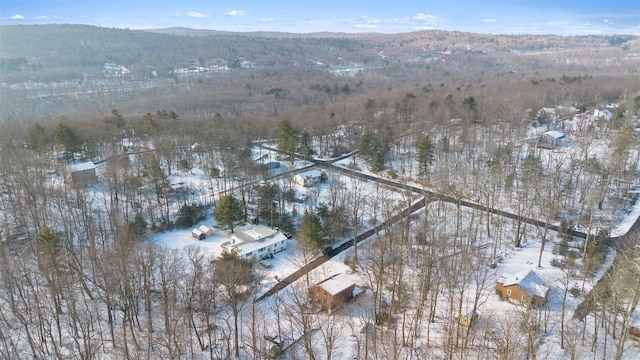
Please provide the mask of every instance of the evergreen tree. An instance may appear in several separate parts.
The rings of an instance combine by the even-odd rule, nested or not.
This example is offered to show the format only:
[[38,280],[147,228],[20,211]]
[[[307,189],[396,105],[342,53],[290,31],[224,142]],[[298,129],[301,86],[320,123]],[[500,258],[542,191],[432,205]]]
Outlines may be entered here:
[[324,235],[322,225],[318,216],[309,212],[305,212],[302,218],[300,226],[298,232],[298,239],[301,245],[302,246],[310,250],[320,249],[324,242]]
[[150,112],[147,112],[147,113],[143,115],[143,123],[145,127],[146,130],[150,132],[154,132],[158,127],[158,122]]
[[303,156],[304,156],[305,160],[308,160],[310,156],[314,155],[314,150],[312,149],[311,138],[310,134],[306,131],[303,131],[300,137],[300,151]]
[[235,227],[244,223],[245,219],[241,204],[240,204],[239,200],[230,195],[221,199],[215,212],[215,219],[218,223],[218,227],[225,229],[229,229],[233,233]]
[[297,136],[298,130],[293,127],[291,123],[288,119],[282,119],[278,125],[278,130],[277,137],[280,141],[278,148],[288,156],[291,161],[293,161],[296,150],[298,146],[298,138]]
[[57,260],[62,248],[61,237],[49,227],[45,227],[36,233],[36,241],[38,252],[38,264],[42,272],[43,271],[48,271],[53,268],[57,267]]
[[425,135],[418,143],[418,166],[420,174],[424,175],[428,174],[434,159],[434,146],[429,135]]
[[54,134],[56,141],[63,146],[68,157],[73,155],[73,153],[81,150],[81,141],[79,137],[73,129],[69,126],[63,122],[59,122],[54,130]]
[[280,196],[280,188],[275,184],[267,184],[260,187],[258,195],[258,209],[259,207],[258,215],[262,220],[267,222],[270,226],[274,226],[277,223],[280,216],[278,200]]
[[468,118],[474,123],[477,123],[479,120],[479,113],[476,101],[473,97],[468,97],[463,100],[462,104],[467,113]]
[[27,144],[30,149],[40,152],[44,150],[47,144],[47,139],[44,127],[40,123],[36,123],[28,129],[27,134]]
[[124,127],[126,123],[124,117],[119,113],[117,109],[113,109],[111,112],[111,115],[107,116],[104,118],[104,122],[108,125],[112,125],[116,127],[118,129],[120,129]]
[[183,205],[179,210],[177,218],[175,224],[178,228],[187,228],[192,226],[199,221],[203,219],[201,206],[195,205]]
[[129,230],[133,237],[141,237],[147,229],[148,225],[141,213],[137,213],[133,221],[129,223]]
[[373,133],[368,132],[364,134],[360,143],[359,152],[362,157],[367,159],[371,157],[374,153],[376,148],[376,142]]
[[395,104],[395,110],[399,117],[403,120],[408,120],[416,110],[416,96],[412,93],[406,93],[403,99]]
[[376,151],[373,155],[371,161],[371,170],[377,172],[383,170],[385,161],[384,160],[384,154],[380,151]]

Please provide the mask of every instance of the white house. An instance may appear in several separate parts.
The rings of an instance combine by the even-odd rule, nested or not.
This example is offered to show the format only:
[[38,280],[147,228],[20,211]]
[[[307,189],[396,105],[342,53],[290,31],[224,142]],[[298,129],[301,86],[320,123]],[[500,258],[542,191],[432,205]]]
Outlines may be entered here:
[[612,112],[610,110],[606,109],[597,109],[595,110],[594,111],[594,117],[597,119],[601,119],[607,121],[611,120],[613,116]]
[[294,175],[293,180],[296,184],[306,187],[310,187],[317,183],[321,181],[323,173],[322,169],[312,169],[304,172],[298,173]]
[[287,246],[287,237],[281,232],[262,225],[246,225],[235,229],[229,241],[222,243],[223,252],[234,252],[244,259],[249,259],[254,257],[258,260],[261,260],[272,257],[275,253],[285,250]]

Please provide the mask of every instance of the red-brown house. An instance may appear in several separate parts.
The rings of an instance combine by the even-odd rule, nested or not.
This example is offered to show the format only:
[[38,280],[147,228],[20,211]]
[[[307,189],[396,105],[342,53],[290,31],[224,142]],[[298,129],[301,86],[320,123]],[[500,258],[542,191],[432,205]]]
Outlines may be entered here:
[[309,294],[310,300],[317,303],[330,314],[341,307],[350,300],[354,298],[355,284],[346,274],[337,274],[326,279],[309,288]]
[[532,306],[539,306],[544,305],[547,301],[549,289],[541,278],[532,270],[515,274],[503,274],[501,278],[495,284],[496,292],[501,298],[511,300],[527,307]]

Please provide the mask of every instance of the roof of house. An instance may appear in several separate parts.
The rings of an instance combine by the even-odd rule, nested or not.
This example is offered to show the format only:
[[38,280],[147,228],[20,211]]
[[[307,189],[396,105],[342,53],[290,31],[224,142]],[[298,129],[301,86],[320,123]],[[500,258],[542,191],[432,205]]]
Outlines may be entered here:
[[235,249],[242,255],[248,254],[260,249],[279,243],[281,241],[286,241],[287,239],[282,233],[278,232],[276,236],[271,236],[258,240],[236,244]]
[[523,289],[530,295],[534,295],[542,297],[545,297],[549,289],[545,284],[543,280],[532,270],[528,272],[521,272],[514,274],[502,274],[502,280],[503,286],[507,286],[518,285]]
[[355,282],[345,274],[341,273],[328,278],[324,280],[315,286],[319,286],[323,289],[328,293],[332,295],[335,295],[353,286],[355,286]]
[[262,225],[247,225],[236,228],[232,236],[232,241],[229,241],[222,244],[223,248],[235,248],[240,254],[244,254],[258,250],[287,239],[285,235],[282,232],[271,229]]
[[564,134],[561,132],[553,130],[543,133],[543,135],[546,135],[552,137],[557,140],[557,139],[561,139],[564,138]]
[[69,171],[74,172],[83,171],[93,169],[97,168],[96,167],[96,166],[93,162],[89,161],[90,162],[86,162],[74,164],[70,164],[68,167]]
[[298,173],[295,175],[302,177],[303,179],[306,178],[318,178],[322,176],[323,171],[320,169],[313,169]]

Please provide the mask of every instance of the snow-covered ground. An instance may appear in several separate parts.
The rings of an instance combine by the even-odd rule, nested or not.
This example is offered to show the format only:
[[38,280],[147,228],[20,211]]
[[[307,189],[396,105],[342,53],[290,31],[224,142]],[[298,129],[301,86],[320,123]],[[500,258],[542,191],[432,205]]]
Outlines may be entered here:
[[[592,278],[574,277],[551,265],[551,260],[557,257],[551,253],[555,241],[548,242],[545,249],[542,253],[541,266],[537,266],[541,243],[539,236],[531,235],[520,249],[505,243],[498,250],[499,261],[496,268],[490,271],[488,280],[482,290],[483,301],[477,312],[479,320],[475,327],[493,327],[503,314],[518,314],[523,310],[520,306],[507,301],[500,300],[493,290],[493,284],[503,273],[512,274],[533,269],[545,282],[550,289],[546,330],[541,330],[537,344],[537,353],[547,359],[568,359],[571,355],[565,350],[560,349],[560,328],[558,324],[561,318],[564,291],[565,287],[580,289],[578,296],[567,295],[565,303],[566,319],[571,318],[573,312],[613,260],[615,252],[609,253],[604,264]],[[369,320],[370,312],[371,292],[367,291],[364,295],[349,305],[330,316],[323,313],[317,314],[319,323],[326,325],[328,321],[341,323],[341,336],[338,340],[332,355],[334,359],[354,358],[359,354],[363,356],[366,334],[359,331]],[[216,231],[214,235],[201,242],[190,238],[190,229],[158,233],[154,238],[156,244],[171,248],[200,247],[213,256],[221,254],[220,244],[228,239],[225,231]],[[259,295],[267,290],[278,281],[300,268],[299,254],[295,239],[291,239],[286,251],[279,253],[269,261],[271,267],[258,269],[265,275],[258,291]],[[309,274],[309,280],[302,278],[292,285],[294,289],[306,288],[305,282],[315,283],[333,274],[346,273],[358,284],[363,285],[368,282],[361,272],[352,273],[351,268],[345,264],[345,259],[353,257],[353,250],[348,250],[330,260]],[[439,331],[444,331],[444,316],[436,316],[435,324],[431,324],[429,341],[422,343],[417,339],[418,348],[414,354],[419,354],[429,348],[438,354]],[[268,330],[277,334],[275,314],[268,309],[274,306],[270,298],[259,304],[264,310],[263,315],[273,317],[266,323],[271,324]],[[640,206],[636,206],[625,221],[618,228],[620,232],[631,225]],[[297,329],[284,330],[289,340],[302,336]],[[588,357],[591,353],[587,347],[578,347],[578,357]],[[631,349],[624,357],[631,359],[640,354],[637,350]],[[505,232],[512,231],[514,224],[505,224]],[[216,225],[211,219],[201,223],[208,226]],[[284,289],[281,295],[286,297],[291,290]],[[446,300],[442,298],[439,306],[446,307]],[[319,333],[314,333],[317,341],[321,342]],[[490,244],[490,238],[478,242]],[[365,242],[359,246],[364,249],[369,244]],[[327,190],[328,184],[322,184],[322,190]],[[465,299],[465,308],[471,305]],[[447,226],[452,227],[454,223],[450,222]],[[592,330],[587,326],[586,332]]]
[[[459,261],[464,249],[473,249],[470,262],[479,265],[475,271],[487,274],[485,281],[477,284],[473,278],[461,294],[442,290],[434,300],[433,323],[424,320],[427,314],[416,314],[412,306],[402,315],[422,317],[408,345],[397,351],[407,358],[442,358],[447,340],[443,334],[451,333],[452,304],[459,300],[463,314],[473,306],[473,293],[478,294],[477,321],[473,327],[470,345],[459,357],[495,357],[495,341],[505,329],[507,318],[518,318],[526,313],[521,306],[500,299],[495,293],[494,284],[503,275],[534,270],[550,289],[548,305],[543,309],[530,312],[542,319],[534,346],[538,358],[553,359],[568,359],[573,357],[567,347],[574,346],[573,358],[604,358],[604,336],[600,336],[595,351],[591,351],[590,340],[580,344],[581,335],[592,340],[596,327],[592,316],[583,323],[571,319],[576,308],[612,263],[616,254],[613,250],[606,254],[605,262],[590,276],[569,272],[552,265],[554,246],[559,243],[558,233],[549,232],[545,249],[541,252],[542,230],[530,225],[524,232],[522,247],[513,247],[517,222],[492,215],[488,217],[482,211],[456,207],[452,204],[433,202],[410,216],[408,237],[393,246],[394,251],[406,253],[422,251],[427,246],[435,246],[440,264],[434,277],[449,273],[447,267]],[[326,352],[328,339],[334,339],[332,359],[364,358],[369,337],[366,325],[372,322],[372,282],[367,267],[380,243],[393,241],[403,230],[395,228],[388,233],[382,232],[358,245],[360,263],[353,266],[354,248],[344,251],[275,295],[257,303],[257,310],[246,304],[242,313],[244,327],[248,326],[250,310],[260,312],[260,330],[267,334],[282,333],[290,344],[302,337],[303,333],[293,312],[281,314],[279,302],[288,304],[283,308],[295,308],[298,295],[306,299],[308,286],[335,274],[347,274],[358,286],[369,287],[363,295],[331,316],[319,311],[313,314],[316,327],[312,332],[313,347],[322,358]],[[309,166],[310,162],[280,160],[280,166],[269,170],[266,180],[296,194],[294,200],[286,203],[286,213],[293,214],[295,223],[306,210],[315,211],[320,205],[332,203],[338,196],[349,201],[363,200],[358,232],[369,229],[419,199],[419,195],[355,178],[326,169],[328,182],[305,188],[294,183],[292,177],[296,170]],[[223,243],[229,239],[228,231],[217,229],[211,212],[221,195],[248,184],[251,180],[227,173],[224,178],[211,178],[203,165],[197,162],[190,171],[175,170],[167,179],[179,194],[169,204],[172,220],[181,205],[190,202],[205,204],[208,211],[203,220],[192,227],[203,225],[216,230],[212,236],[200,241],[191,238],[191,228],[152,233],[151,241],[161,248],[187,252],[192,248],[199,248],[211,261],[221,255]],[[267,261],[269,267],[256,263],[255,268],[262,276],[256,292],[257,298],[304,265],[295,234],[285,250]],[[110,208],[107,179],[111,170],[104,162],[98,166],[99,182],[94,186],[84,190],[84,200],[98,213]],[[625,234],[640,215],[640,202],[629,209],[620,209],[608,219],[612,237]],[[562,151],[539,150],[544,167],[564,166],[563,158],[580,149],[570,142]],[[422,273],[418,259],[410,259],[416,263],[403,264],[404,285],[415,294],[416,284]],[[340,160],[337,166],[356,170],[372,176],[391,178],[391,174],[371,172],[360,156]],[[430,185],[411,176],[418,173],[415,164],[410,164],[397,181],[422,186]],[[267,159],[277,158],[276,152],[255,147],[252,158]],[[494,205],[497,209],[511,210],[508,193]],[[623,358],[640,358],[640,348],[631,346]],[[598,143],[589,148],[594,154],[607,152],[606,143]],[[565,312],[565,343],[562,350],[561,325],[563,312]],[[348,231],[335,241],[335,245],[352,240]],[[383,326],[375,326],[388,337],[393,332]],[[57,176],[51,186],[62,187],[62,179]],[[631,320],[640,320],[640,308],[636,308]],[[154,198],[150,196],[142,207],[153,204]],[[428,239],[418,245],[418,233]],[[130,154],[132,164],[138,161],[136,155]],[[249,195],[249,208],[253,211],[252,199]],[[609,344],[607,354],[611,355],[613,345]],[[407,295],[407,303],[416,300]],[[299,341],[293,347],[303,346]],[[327,333],[332,328],[333,335]]]

